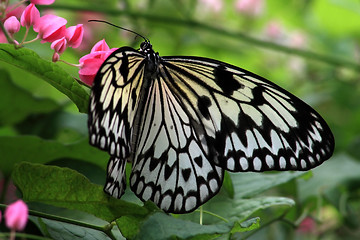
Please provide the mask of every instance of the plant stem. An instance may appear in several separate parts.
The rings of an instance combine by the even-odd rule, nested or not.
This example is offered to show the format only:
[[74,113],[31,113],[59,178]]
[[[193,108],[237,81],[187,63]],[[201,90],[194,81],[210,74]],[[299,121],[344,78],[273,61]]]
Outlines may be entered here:
[[201,210],[203,214],[205,213],[220,219],[225,222],[228,222],[228,220],[216,214],[209,211],[207,211],[202,209],[200,210],[195,210],[196,212],[200,212],[201,215]]
[[[52,239],[40,236],[30,234],[26,233],[22,233],[18,232],[17,234],[16,232],[16,236],[20,239],[27,239],[44,240],[50,240]],[[7,239],[9,239],[11,235],[11,233],[3,232],[1,232],[0,235],[0,240]]]
[[[258,39],[250,36],[242,32],[237,32],[226,30],[222,28],[209,25],[190,19],[183,19],[140,13],[136,12],[105,8],[98,7],[94,9],[90,7],[83,6],[74,6],[55,4],[50,6],[53,9],[63,9],[73,11],[94,11],[101,12],[107,15],[118,16],[124,16],[135,19],[144,19],[162,24],[173,24],[173,25],[204,30],[218,34],[222,36],[225,36],[237,39],[249,44],[256,46],[286,53],[326,63],[332,65],[345,67],[360,72],[360,64],[355,62],[327,55],[320,54],[313,52],[301,49],[289,47],[272,42]],[[48,8],[47,6],[43,6],[44,8]]]

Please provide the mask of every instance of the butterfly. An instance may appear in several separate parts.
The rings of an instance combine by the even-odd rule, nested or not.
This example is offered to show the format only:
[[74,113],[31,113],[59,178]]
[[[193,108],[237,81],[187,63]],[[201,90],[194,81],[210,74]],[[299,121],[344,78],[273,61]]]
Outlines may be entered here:
[[131,189],[142,201],[150,200],[166,212],[175,213],[189,213],[206,202],[219,192],[224,178],[224,171],[237,172],[279,170],[308,170],[319,165],[331,157],[334,149],[334,137],[326,122],[315,110],[295,96],[266,79],[243,69],[220,61],[201,57],[175,56],[160,57],[153,49],[148,39],[144,38],[139,50],[128,47],[122,47],[113,52],[104,62],[98,71],[91,91],[88,121],[90,144],[108,152],[110,156],[107,168],[107,177],[104,191],[115,198],[119,198],[123,195],[126,184],[126,162],[133,163],[129,181]]

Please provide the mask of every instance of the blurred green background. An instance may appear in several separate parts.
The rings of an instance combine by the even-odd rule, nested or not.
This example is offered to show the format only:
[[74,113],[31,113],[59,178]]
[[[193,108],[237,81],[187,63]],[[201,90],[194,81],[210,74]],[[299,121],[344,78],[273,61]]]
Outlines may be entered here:
[[[67,26],[83,23],[85,27],[85,39],[79,49],[67,49],[60,59],[73,63],[78,64],[78,59],[89,52],[94,43],[104,38],[111,48],[130,46],[137,49],[141,40],[133,34],[99,23],[87,23],[91,19],[101,19],[135,31],[147,37],[161,56],[178,55],[201,56],[215,59],[232,64],[253,72],[274,82],[307,102],[322,115],[334,133],[336,143],[335,156],[313,171],[310,179],[299,179],[280,186],[264,194],[286,195],[295,193],[296,206],[289,212],[290,218],[304,220],[300,228],[289,230],[289,226],[283,221],[276,222],[250,236],[249,239],[340,239],[360,239],[360,63],[360,2],[356,0],[281,0],[253,1],[262,5],[257,9],[239,7],[239,2],[235,0],[183,0],[179,1],[155,0],[116,1],[112,0],[57,0],[53,5],[40,7],[42,12],[52,12],[68,20]],[[6,63],[0,62],[1,79],[9,75],[11,82],[0,81],[0,137],[32,135],[66,144],[76,144],[80,142],[87,142],[87,116],[79,112],[75,105],[64,95],[41,79]],[[94,182],[103,184],[107,158],[104,154],[103,162],[99,159],[98,168],[93,168],[91,174],[85,172],[87,166],[62,159],[60,155],[56,160],[58,165],[70,166],[85,174]],[[51,61],[52,51],[49,43],[36,42],[25,46],[35,51],[44,59]],[[76,78],[78,69],[59,62],[59,66]],[[271,223],[272,210],[265,210],[256,214]],[[27,148],[25,140],[17,150]],[[16,104],[17,95],[23,98],[20,104]],[[0,159],[7,149],[1,147]],[[37,35],[30,31],[33,38]],[[243,237],[234,235],[234,239]],[[22,37],[23,29],[18,35]]]

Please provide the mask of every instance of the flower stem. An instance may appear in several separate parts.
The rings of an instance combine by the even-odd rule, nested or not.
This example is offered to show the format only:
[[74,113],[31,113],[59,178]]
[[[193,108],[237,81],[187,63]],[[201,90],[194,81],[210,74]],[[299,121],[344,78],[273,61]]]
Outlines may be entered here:
[[16,231],[13,229],[11,229],[10,236],[9,240],[15,240],[16,235]]
[[22,40],[20,44],[21,45],[23,45],[25,41],[29,31],[29,27],[26,27],[26,31]]
[[60,62],[61,62],[71,66],[79,68],[81,65],[82,64],[73,64],[60,59],[60,60],[57,61]]
[[39,38],[37,35],[37,37],[31,40],[23,42],[22,45],[31,43],[36,41],[40,39]]

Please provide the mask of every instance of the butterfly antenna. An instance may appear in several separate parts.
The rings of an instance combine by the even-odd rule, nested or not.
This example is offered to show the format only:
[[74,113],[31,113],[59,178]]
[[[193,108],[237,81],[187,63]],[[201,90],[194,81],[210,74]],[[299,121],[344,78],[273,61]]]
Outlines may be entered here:
[[150,42],[149,39],[138,33],[129,29],[122,27],[116,25],[104,20],[98,20],[94,19],[96,20],[91,19],[93,20],[88,20],[88,22],[97,22],[104,23],[117,28],[130,32],[136,35],[137,36],[141,37],[143,39],[147,42]]

